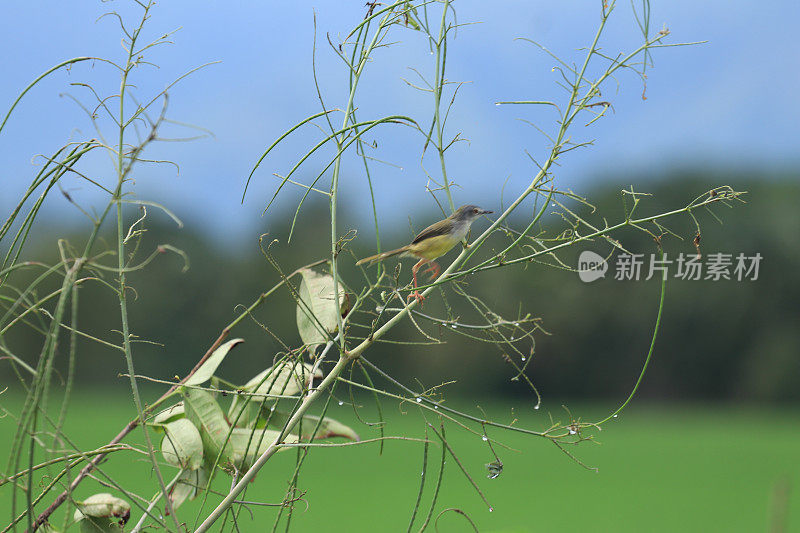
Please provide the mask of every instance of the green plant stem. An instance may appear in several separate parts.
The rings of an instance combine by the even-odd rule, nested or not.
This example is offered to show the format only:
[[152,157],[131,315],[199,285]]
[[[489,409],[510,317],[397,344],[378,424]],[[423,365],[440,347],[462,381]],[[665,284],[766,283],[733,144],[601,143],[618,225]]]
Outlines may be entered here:
[[[60,329],[60,319],[53,322],[46,338],[36,371],[33,385],[29,391],[20,416],[20,422],[12,444],[12,452],[9,465],[9,471],[17,471],[21,457],[23,442],[26,433],[30,433],[32,443],[36,427],[36,416],[41,401],[49,385],[52,362],[55,355],[55,348]],[[55,316],[59,317],[63,315],[67,299],[78,268],[80,268],[78,261],[67,272],[63,282],[60,296],[55,311]],[[16,496],[16,490],[12,490],[12,516],[15,512]],[[31,452],[29,467],[32,467],[33,456]],[[28,509],[30,510],[33,504],[29,502]]]
[[435,103],[434,116],[437,132],[437,148],[443,181],[443,185],[451,212],[455,212],[455,207],[450,189],[450,183],[447,173],[445,161],[444,130],[444,124],[441,118],[440,108],[442,93],[444,89],[447,34],[448,29],[446,23],[447,12],[449,4],[449,0],[445,0],[442,12],[439,37],[436,43],[436,62],[434,86],[434,99]]
[[[342,144],[344,140],[344,132],[341,139],[335,138],[338,152],[333,170],[331,185],[330,214],[331,230],[331,272],[333,280],[333,290],[337,309],[341,307],[340,291],[338,277],[337,252],[338,238],[337,225],[338,191],[342,154]],[[377,43],[389,14],[387,14],[381,21],[370,43],[364,50],[361,55],[358,66],[354,73],[344,114],[341,130],[344,131],[351,118],[356,91],[362,74],[372,50]],[[346,349],[346,341],[342,316],[337,312],[338,329],[342,334],[339,341],[340,350],[343,354]]]
[[[667,276],[665,271],[662,275],[662,279],[660,291],[659,305],[656,319],[649,349],[639,376],[631,392],[624,402],[612,413],[602,420],[595,423],[598,427],[618,415],[628,404],[633,398],[642,382],[649,363],[653,354],[660,325],[665,298],[666,284]],[[664,256],[663,249],[660,252],[660,259],[663,260]]]
[[[536,257],[549,254],[573,245],[578,242],[591,240],[597,237],[605,236],[625,227],[638,225],[685,213],[689,213],[697,208],[718,202],[719,198],[711,198],[698,204],[687,206],[683,208],[639,219],[629,219],[585,235],[544,249],[525,256],[508,260],[504,260],[494,263],[494,257],[478,265],[462,271],[455,272],[448,278],[450,280],[470,274],[514,264],[529,262]],[[437,282],[430,284],[429,287],[434,287],[442,282],[437,280]]]
[[101,454],[106,454],[118,451],[129,451],[133,449],[126,445],[115,445],[113,446],[105,446],[99,449],[87,452],[80,452],[62,456],[52,459],[43,462],[25,470],[19,472],[11,476],[0,479],[0,486],[4,485],[28,474],[31,470],[35,471],[62,462],[71,461],[78,458],[78,461],[70,464],[70,468],[80,463],[83,459]]
[[[116,207],[117,229],[117,250],[119,273],[119,288],[118,293],[125,359],[134,402],[142,428],[149,457],[162,493],[164,496],[167,513],[172,517],[176,532],[180,532],[180,525],[172,507],[172,503],[167,494],[167,490],[147,427],[144,423],[145,415],[135,375],[127,308],[126,263],[126,254],[122,196],[127,171],[125,163],[124,140],[126,125],[124,106],[129,73],[134,67],[134,53],[137,40],[147,18],[152,2],[145,4],[141,21],[138,27],[133,33],[130,40],[126,65],[121,77],[119,99],[119,129],[117,153],[117,184],[113,197]],[[128,168],[135,162],[132,158]],[[135,159],[135,153],[130,156]]]
[[77,57],[62,62],[52,67],[43,73],[30,83],[19,95],[16,99],[0,124],[0,132],[1,132],[13,111],[24,96],[25,94],[39,82],[53,72],[63,67],[76,63],[89,60],[97,60],[100,58],[86,57]]

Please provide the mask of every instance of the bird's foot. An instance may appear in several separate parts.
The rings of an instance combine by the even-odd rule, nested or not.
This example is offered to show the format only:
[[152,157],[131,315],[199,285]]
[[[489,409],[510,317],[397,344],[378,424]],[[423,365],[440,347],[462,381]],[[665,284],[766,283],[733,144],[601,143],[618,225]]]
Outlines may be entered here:
[[415,291],[408,295],[407,297],[407,301],[409,301],[412,299],[416,299],[420,304],[420,306],[423,306],[423,304],[425,297],[422,296],[419,292],[420,291],[415,290]]
[[434,280],[438,278],[441,272],[441,267],[435,262],[431,262],[423,272],[426,273],[430,273],[430,280]]

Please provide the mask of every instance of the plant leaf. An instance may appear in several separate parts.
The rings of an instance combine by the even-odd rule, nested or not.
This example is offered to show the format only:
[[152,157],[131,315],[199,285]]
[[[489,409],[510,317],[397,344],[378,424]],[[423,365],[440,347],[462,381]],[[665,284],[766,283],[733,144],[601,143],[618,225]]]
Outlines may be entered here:
[[[320,417],[313,415],[304,415],[301,422],[292,431],[293,434],[297,434],[300,427],[300,435],[303,441],[308,441],[316,439],[323,439],[335,437],[342,437],[354,441],[360,441],[358,434],[350,427],[329,417],[325,417],[316,432],[313,432],[319,422]],[[287,413],[277,410],[268,415],[261,417],[255,427],[262,427],[266,426],[283,428],[290,417]]]
[[80,502],[76,502],[76,510],[73,517],[76,522],[80,522],[81,532],[120,532],[130,517],[130,506],[126,501],[107,493],[98,493]]
[[208,481],[208,473],[204,468],[192,471],[184,471],[178,481],[171,487],[169,495],[174,510],[187,500],[192,500],[204,489]]
[[[214,461],[222,449],[228,434],[229,427],[222,410],[211,393],[203,390],[182,387],[181,392],[184,398],[185,412],[186,416],[196,427],[200,432],[205,458],[209,461]],[[227,459],[223,456],[220,461],[224,462]]]
[[311,378],[323,378],[320,368],[314,369],[313,365],[306,363],[299,364],[293,361],[286,361],[278,364],[263,371],[250,380],[243,388],[246,392],[250,392],[256,395],[277,395],[292,396],[297,394],[310,383]]
[[[227,454],[230,460],[230,464],[240,471],[245,471],[250,468],[257,458],[266,451],[269,447],[280,435],[280,431],[268,429],[256,429],[234,428],[228,444],[229,450]],[[282,442],[287,443],[294,443],[298,442],[298,436],[289,434],[284,438]],[[287,448],[278,448],[279,453]]]
[[[255,419],[261,405],[274,404],[266,396],[271,395],[295,396],[306,386],[309,385],[312,378],[323,378],[320,368],[314,369],[313,365],[291,361],[283,361],[261,372],[250,380],[240,390],[256,395],[247,402],[248,397],[235,396],[228,411],[228,419],[238,427],[249,427]],[[242,408],[246,411],[240,415]]]
[[189,420],[182,418],[164,425],[165,435],[161,443],[161,451],[166,462],[172,465],[183,469],[196,470],[201,467],[203,460],[203,445],[200,433],[196,427]]
[[334,289],[333,276],[309,269],[301,270],[302,280],[299,290],[299,301],[297,307],[296,316],[299,333],[304,344],[308,345],[309,350],[312,355],[318,345],[326,343],[329,339],[328,335],[336,332],[338,328],[338,318],[342,312],[341,307],[345,307],[348,300],[343,289],[344,285],[340,282],[340,300],[344,304],[337,307]]
[[219,346],[191,377],[184,383],[187,385],[200,385],[209,380],[232,348],[245,340],[238,338],[229,341]]
[[163,430],[163,424],[167,424],[176,420],[182,419],[185,415],[183,402],[179,402],[156,414],[152,423],[158,432],[159,431]]

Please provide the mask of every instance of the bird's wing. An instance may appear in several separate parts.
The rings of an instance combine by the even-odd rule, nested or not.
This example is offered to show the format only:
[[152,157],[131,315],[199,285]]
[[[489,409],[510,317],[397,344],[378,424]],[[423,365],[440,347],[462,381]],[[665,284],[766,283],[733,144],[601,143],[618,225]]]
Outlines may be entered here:
[[411,243],[415,244],[423,240],[434,237],[447,234],[452,224],[448,219],[444,219],[429,226],[419,233]]

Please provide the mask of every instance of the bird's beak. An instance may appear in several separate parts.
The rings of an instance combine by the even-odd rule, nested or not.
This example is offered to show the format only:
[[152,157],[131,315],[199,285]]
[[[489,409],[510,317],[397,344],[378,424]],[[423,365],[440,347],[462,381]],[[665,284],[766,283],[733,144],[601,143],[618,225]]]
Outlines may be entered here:
[[482,210],[480,214],[484,215],[487,214],[491,214],[494,212],[490,210]]

